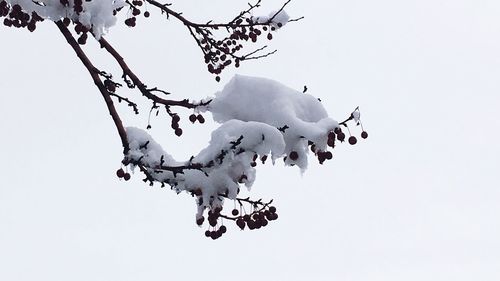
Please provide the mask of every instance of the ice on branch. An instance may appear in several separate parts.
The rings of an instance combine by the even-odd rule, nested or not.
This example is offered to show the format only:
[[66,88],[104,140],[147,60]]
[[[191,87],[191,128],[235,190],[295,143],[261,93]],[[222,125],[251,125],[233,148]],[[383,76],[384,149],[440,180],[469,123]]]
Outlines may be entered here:
[[69,18],[75,22],[79,22],[92,32],[98,39],[112,26],[116,23],[116,12],[125,6],[125,1],[121,0],[40,0],[36,1],[32,0],[5,0],[9,5],[13,7],[17,5],[26,13],[30,14],[35,13],[42,18],[54,21],[60,20],[64,18]]

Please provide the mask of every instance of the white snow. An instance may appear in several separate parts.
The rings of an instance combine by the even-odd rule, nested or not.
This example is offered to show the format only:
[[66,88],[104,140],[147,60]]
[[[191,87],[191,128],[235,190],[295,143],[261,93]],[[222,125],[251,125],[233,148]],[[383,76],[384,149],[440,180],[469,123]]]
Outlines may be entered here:
[[285,10],[280,10],[282,11],[274,11],[270,12],[268,16],[262,16],[252,17],[253,21],[257,23],[265,23],[269,21],[272,17],[272,20],[271,25],[275,27],[275,28],[279,28],[282,27],[287,24],[290,18],[288,14],[287,14]]
[[212,112],[214,120],[220,123],[235,119],[243,121],[252,121],[267,124],[277,129],[288,127],[282,134],[285,142],[285,154],[295,151],[299,154],[298,161],[287,160],[287,164],[296,164],[304,170],[307,166],[307,141],[315,142],[317,148],[323,151],[326,147],[327,133],[338,126],[338,122],[328,117],[326,111],[319,100],[310,95],[302,93],[270,79],[236,75],[224,88],[221,92],[216,93],[216,98],[208,105],[208,110]]
[[[216,93],[211,103],[201,110],[212,112],[214,120],[222,125],[212,133],[209,145],[189,161],[177,162],[146,132],[138,128],[128,127],[127,133],[131,151],[124,157],[133,169],[137,163],[143,165],[155,181],[166,183],[178,192],[201,190],[202,194],[197,196],[198,208],[198,217],[205,207],[222,206],[224,198],[235,199],[242,183],[249,189],[256,179],[255,157],[270,156],[271,162],[286,156],[285,165],[297,165],[303,172],[307,167],[308,141],[313,141],[319,150],[326,150],[327,134],[339,125],[335,120],[329,118],[320,101],[312,96],[292,89],[270,79],[236,75],[220,92]],[[201,164],[203,169],[184,169],[180,174],[164,170],[159,173],[162,156],[164,161],[163,166],[186,166],[194,164]],[[297,159],[292,160],[289,154],[293,151],[297,153]]]
[[122,0],[93,0],[91,1],[83,0],[83,12],[77,14],[73,8],[73,0],[69,0],[70,5],[66,7],[61,4],[59,0],[43,0],[35,1],[42,5],[38,5],[31,0],[6,0],[7,3],[13,6],[17,4],[21,6],[24,11],[29,13],[36,12],[41,17],[48,20],[57,21],[66,17],[80,22],[92,31],[98,40],[111,26],[113,26],[116,22],[116,16],[112,15],[115,10],[124,6],[126,1]]

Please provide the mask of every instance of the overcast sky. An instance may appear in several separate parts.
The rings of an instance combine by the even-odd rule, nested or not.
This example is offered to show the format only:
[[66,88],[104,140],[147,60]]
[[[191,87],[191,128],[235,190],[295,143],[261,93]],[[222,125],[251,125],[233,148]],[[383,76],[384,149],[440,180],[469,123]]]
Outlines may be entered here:
[[[340,280],[344,281],[473,280],[500,280],[500,115],[500,2],[496,0],[443,0],[317,1],[293,0],[287,10],[292,17],[305,16],[305,20],[285,26],[274,38],[271,46],[280,50],[272,57],[243,64],[238,73],[272,78],[299,90],[306,84],[310,94],[320,97],[332,118],[343,119],[358,105],[369,138],[355,145],[337,146],[334,160],[321,166],[314,161],[302,176],[297,168],[263,166],[258,169],[256,182],[251,192],[254,197],[274,198],[281,218],[264,229],[242,232],[231,226],[224,237],[213,242],[194,224],[195,205],[191,196],[144,185],[139,174],[129,182],[118,181],[114,173],[120,166],[122,146],[101,97],[85,70],[54,25],[44,21],[34,33],[0,26],[0,146],[3,150],[0,165],[0,280],[100,281],[145,280]],[[107,37],[146,84],[171,91],[176,97],[198,99],[214,94],[236,71],[225,72],[219,84],[207,73],[199,50],[183,26],[153,13],[150,21],[139,18],[137,27],[131,30],[120,24]],[[177,159],[186,159],[206,146],[213,125],[188,125],[189,111],[183,111],[185,135],[179,140],[169,128],[171,120],[164,118],[153,119],[153,135]],[[246,1],[183,1],[174,2],[174,8],[196,21],[232,19]],[[84,47],[99,68],[120,75],[116,64],[93,42]],[[147,114],[137,118],[124,105],[120,110],[129,125],[145,127]],[[264,14],[280,6],[280,1],[267,0],[260,11]]]

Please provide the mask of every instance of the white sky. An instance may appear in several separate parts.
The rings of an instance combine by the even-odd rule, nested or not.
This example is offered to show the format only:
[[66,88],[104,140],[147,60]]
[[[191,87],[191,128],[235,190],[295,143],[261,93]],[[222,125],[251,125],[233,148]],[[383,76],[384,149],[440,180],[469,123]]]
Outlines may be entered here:
[[[126,280],[306,280],[485,280],[500,280],[500,159],[500,94],[500,1],[433,0],[315,1],[293,0],[288,10],[289,15],[306,17],[303,21],[286,26],[271,43],[280,51],[273,57],[243,64],[238,73],[273,78],[299,90],[307,84],[310,94],[320,97],[333,118],[343,119],[359,104],[369,139],[354,146],[337,146],[334,160],[321,167],[314,162],[303,176],[295,168],[260,167],[252,193],[254,197],[274,198],[281,218],[262,230],[239,232],[234,225],[220,240],[208,240],[194,222],[195,204],[190,196],[144,186],[139,175],[130,182],[120,182],[114,175],[121,158],[120,142],[100,95],[89,76],[55,26],[45,21],[34,34],[0,26],[0,145],[3,149],[0,167],[0,280],[84,280],[103,281]],[[206,71],[199,51],[181,24],[154,15],[150,21],[140,19],[136,30],[116,26],[108,37],[144,82],[171,91],[176,97],[200,99],[222,88]],[[188,125],[186,110],[183,139],[173,136],[169,119],[159,118],[153,120],[153,133],[174,156],[184,160],[206,145],[212,125]],[[186,16],[203,22],[209,19],[230,19],[247,1],[184,1],[175,4]],[[116,66],[93,42],[85,47],[99,68],[120,74]],[[137,120],[124,105],[121,111],[128,124],[145,126],[146,114]],[[279,1],[266,0],[261,13],[280,7]],[[230,80],[232,72],[224,73],[222,83]]]

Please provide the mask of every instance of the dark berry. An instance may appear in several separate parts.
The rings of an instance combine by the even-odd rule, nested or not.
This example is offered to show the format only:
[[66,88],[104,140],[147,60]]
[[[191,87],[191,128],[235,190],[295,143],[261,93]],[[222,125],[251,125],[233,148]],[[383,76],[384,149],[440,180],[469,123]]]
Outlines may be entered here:
[[121,168],[116,171],[116,174],[119,178],[123,178],[125,174],[124,170]]
[[177,128],[176,130],[175,128],[175,133],[177,136],[181,136],[183,132],[181,128]]
[[291,151],[289,155],[289,156],[292,161],[296,161],[297,160],[299,156],[297,152],[295,151]]
[[126,181],[130,180],[131,176],[129,173],[125,173],[123,177],[125,181]]
[[334,157],[333,156],[332,152],[328,151],[324,153],[324,155],[325,159],[330,160]]
[[204,117],[200,114],[197,116],[197,121],[198,119],[199,123],[203,124],[205,121]]
[[226,233],[227,229],[226,226],[222,225],[219,229],[220,232],[222,233]]
[[348,139],[349,144],[354,145],[358,142],[357,141],[356,137],[352,136]]
[[240,228],[242,231],[245,227],[245,221],[241,218],[240,218],[236,220],[236,223],[239,228],[240,226]]
[[272,206],[270,208],[269,206],[269,211],[272,213],[276,213],[277,209],[276,211],[276,207]]
[[342,142],[344,141],[346,136],[345,135],[343,132],[339,132],[338,134],[337,132],[337,139]]
[[361,136],[364,140],[365,139],[368,137],[368,133],[365,131],[364,130],[361,134]]
[[205,236],[208,237],[210,237],[211,231],[207,230],[205,232]]
[[189,117],[190,122],[195,123],[197,119],[197,116],[195,114],[191,114]]
[[150,16],[150,12],[149,11],[145,11],[144,13],[144,17],[148,18]]
[[239,212],[237,209],[233,209],[232,211],[232,215],[235,216],[236,216],[240,213]]
[[197,225],[201,226],[203,223],[205,218],[203,216],[199,218],[196,220]]

